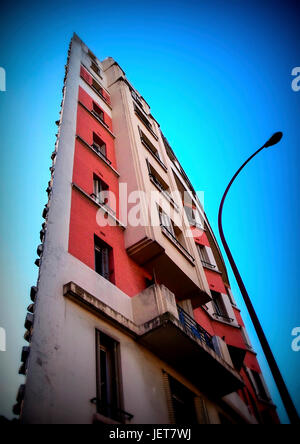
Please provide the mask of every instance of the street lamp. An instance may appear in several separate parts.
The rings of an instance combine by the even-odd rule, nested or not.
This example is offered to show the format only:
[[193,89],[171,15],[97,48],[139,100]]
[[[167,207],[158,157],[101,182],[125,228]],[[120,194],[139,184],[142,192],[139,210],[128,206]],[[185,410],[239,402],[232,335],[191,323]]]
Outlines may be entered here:
[[237,267],[225,238],[222,225],[222,215],[224,202],[230,188],[237,176],[250,161],[253,158],[261,151],[278,143],[282,137],[282,132],[277,132],[258,150],[251,156],[247,160],[238,170],[233,177],[227,187],[221,201],[219,209],[218,220],[218,224],[221,240],[236,279],[249,313],[257,334],[277,387],[291,423],[299,423],[299,416],[291,398],[282,376],[268,342],[253,306]]

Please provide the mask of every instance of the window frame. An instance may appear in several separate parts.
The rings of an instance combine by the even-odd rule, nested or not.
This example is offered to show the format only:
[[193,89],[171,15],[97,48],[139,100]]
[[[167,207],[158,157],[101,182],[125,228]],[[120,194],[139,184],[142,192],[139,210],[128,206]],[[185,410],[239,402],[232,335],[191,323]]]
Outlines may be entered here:
[[[122,423],[125,423],[125,412],[123,410],[123,393],[122,376],[121,365],[120,342],[112,336],[101,330],[96,328],[95,332],[96,362],[96,383],[97,405],[97,412],[107,417]],[[102,398],[103,394],[102,395],[103,386],[101,378],[102,369],[101,368],[101,354],[106,348],[113,357],[112,361],[110,364],[112,372],[110,376],[110,385],[114,385],[114,387],[110,389],[115,393],[111,393],[109,397],[115,397],[114,402],[107,402],[106,398],[106,405],[101,405]]]
[[[92,113],[105,124],[104,112],[100,106],[93,100],[92,105],[93,105],[92,109]],[[100,114],[98,111],[94,108],[98,108],[100,110]]]
[[[94,235],[94,268],[95,272],[104,278],[113,283],[113,276],[114,272],[113,263],[114,263],[113,256],[113,248],[100,238],[96,235]],[[97,270],[97,255],[99,252],[102,256],[98,259],[101,260],[101,272]]]
[[[99,153],[106,158],[107,158],[107,145],[96,132],[93,131],[93,138],[92,147]],[[102,145],[101,145],[96,141],[98,138],[102,143]],[[103,146],[104,148],[104,153],[103,150]]]

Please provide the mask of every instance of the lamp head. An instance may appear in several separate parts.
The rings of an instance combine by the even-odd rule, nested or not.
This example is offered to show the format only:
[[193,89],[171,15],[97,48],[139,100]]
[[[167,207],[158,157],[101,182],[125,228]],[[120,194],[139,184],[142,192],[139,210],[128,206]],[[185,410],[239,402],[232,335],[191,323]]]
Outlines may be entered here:
[[264,148],[266,148],[274,145],[278,143],[282,139],[283,133],[281,132],[277,132],[273,134],[269,140],[265,143]]

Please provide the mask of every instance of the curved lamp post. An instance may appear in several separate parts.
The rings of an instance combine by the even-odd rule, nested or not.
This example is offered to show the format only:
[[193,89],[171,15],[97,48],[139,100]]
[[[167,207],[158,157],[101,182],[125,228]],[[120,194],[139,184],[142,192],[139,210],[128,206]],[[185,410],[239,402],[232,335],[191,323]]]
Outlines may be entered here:
[[299,416],[288,391],[273,354],[267,340],[244,284],[227,243],[224,234],[222,224],[222,215],[224,202],[230,188],[237,176],[248,163],[262,150],[278,143],[282,137],[282,132],[277,132],[258,150],[251,156],[247,160],[238,170],[233,177],[227,187],[221,201],[219,209],[218,220],[218,224],[221,240],[236,279],[249,313],[257,334],[277,387],[291,423],[299,423]]

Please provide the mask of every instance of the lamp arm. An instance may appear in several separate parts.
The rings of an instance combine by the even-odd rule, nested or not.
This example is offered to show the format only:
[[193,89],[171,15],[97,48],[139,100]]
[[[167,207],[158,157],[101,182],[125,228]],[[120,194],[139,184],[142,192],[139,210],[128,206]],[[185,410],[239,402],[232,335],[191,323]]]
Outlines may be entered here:
[[249,162],[261,151],[267,146],[265,144],[246,160],[242,166],[237,171],[229,183],[225,191],[220,204],[218,216],[218,224],[221,240],[231,266],[245,303],[256,332],[268,363],[282,400],[290,420],[292,424],[299,424],[299,417],[284,381],[271,349],[251,301],[238,269],[225,238],[222,225],[222,216],[224,203],[227,195],[234,181],[238,175]]

